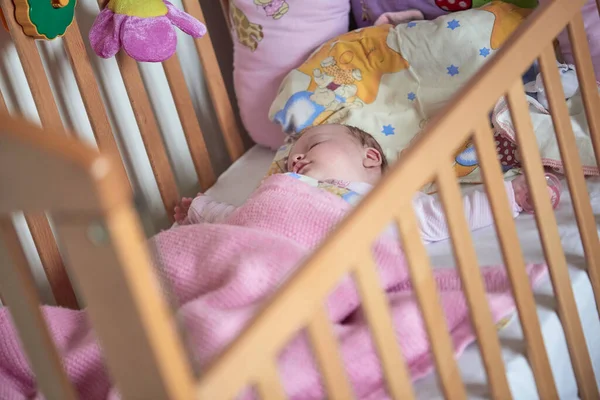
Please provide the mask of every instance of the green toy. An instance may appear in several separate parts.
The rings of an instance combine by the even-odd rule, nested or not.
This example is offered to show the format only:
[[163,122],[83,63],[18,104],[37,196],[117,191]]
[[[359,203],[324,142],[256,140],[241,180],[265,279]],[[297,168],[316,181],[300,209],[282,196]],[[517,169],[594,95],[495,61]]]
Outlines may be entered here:
[[74,13],[76,4],[76,0],[13,0],[15,5],[15,16],[17,21],[23,28],[25,34],[36,39],[40,39],[51,40],[64,35],[67,29],[72,23],[74,19]]
[[[463,11],[468,9],[481,7],[493,1],[494,0],[435,0],[435,4],[442,9],[448,12],[452,12]],[[538,0],[502,0],[502,1],[513,4],[521,8],[535,8],[538,4]]]

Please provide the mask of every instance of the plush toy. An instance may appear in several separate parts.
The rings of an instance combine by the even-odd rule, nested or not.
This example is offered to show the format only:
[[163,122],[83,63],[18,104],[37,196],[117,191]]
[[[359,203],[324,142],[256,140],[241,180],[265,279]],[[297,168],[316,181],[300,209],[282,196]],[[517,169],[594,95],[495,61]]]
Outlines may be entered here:
[[175,53],[177,45],[177,37],[173,25],[194,38],[201,38],[206,32],[206,26],[188,14],[178,9],[168,1],[158,0],[110,0],[106,7],[97,17],[89,34],[91,45],[95,52],[102,58],[111,58],[122,48],[132,58],[141,62],[161,62],[167,60]]

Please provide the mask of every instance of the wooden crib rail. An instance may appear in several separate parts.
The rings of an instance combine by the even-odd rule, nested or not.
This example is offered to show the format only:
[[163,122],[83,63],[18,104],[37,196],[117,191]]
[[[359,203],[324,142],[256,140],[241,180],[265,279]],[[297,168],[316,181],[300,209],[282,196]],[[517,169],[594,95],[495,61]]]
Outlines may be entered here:
[[[596,155],[600,155],[599,100],[580,10],[585,1],[555,0],[541,5],[511,37],[496,55],[435,119],[407,153],[277,294],[246,330],[203,375],[198,385],[198,397],[203,399],[232,398],[246,386],[256,384],[265,398],[282,399],[280,382],[272,382],[276,373],[273,368],[277,354],[299,330],[307,326],[330,398],[344,398],[349,388],[336,350],[326,349],[315,337],[315,323],[325,334],[329,328],[322,314],[323,302],[331,289],[347,274],[353,275],[360,292],[391,397],[398,399],[414,398],[406,367],[397,347],[385,298],[379,289],[370,246],[390,221],[397,222],[410,268],[410,272],[435,358],[440,383],[446,398],[465,398],[465,389],[457,369],[426,252],[420,240],[411,206],[412,195],[427,183],[437,181],[449,225],[455,255],[464,287],[493,398],[504,399],[511,397],[503,365],[498,338],[486,301],[470,234],[466,226],[457,184],[451,169],[451,161],[456,151],[469,137],[473,137],[496,224],[496,228],[527,345],[527,355],[533,371],[540,399],[558,398],[536,311],[535,302],[525,270],[525,263],[508,203],[487,114],[501,96],[506,96],[516,129],[528,183],[531,187],[536,218],[558,305],[558,312],[565,334],[581,398],[598,398],[599,394],[576,306],[552,208],[547,195],[540,156],[528,112],[520,76],[537,57],[540,61],[567,178],[585,251],[587,266],[599,309],[600,286],[598,265],[600,245],[582,170],[555,65],[552,41],[566,26],[569,30]],[[238,360],[252,360],[251,365]]]
[[[13,119],[5,113],[0,113],[0,187],[11,188],[2,194],[0,205],[1,223],[5,223],[8,212],[49,210],[71,274],[88,304],[87,311],[96,334],[99,338],[110,374],[124,398],[188,399],[193,397],[194,383],[190,366],[177,332],[174,319],[163,296],[146,247],[146,241],[132,203],[132,193],[117,163],[71,138],[55,135],[21,119]],[[43,319],[29,269],[19,244],[11,235],[2,237],[13,257],[13,262],[0,263],[0,291],[10,307],[14,321],[42,390],[49,399],[75,399],[73,389],[66,379]],[[19,169],[18,182],[12,172]]]
[[[172,218],[172,210],[179,198],[179,191],[154,111],[137,63],[123,53],[116,56],[123,81],[167,215]],[[84,38],[88,32],[82,32],[76,19],[61,40],[65,48],[97,143],[102,152],[114,156],[116,160],[122,160],[117,143],[98,84],[84,45]],[[65,134],[59,111],[39,52],[34,40],[24,34],[22,29],[15,19],[15,8],[12,0],[0,0],[0,4],[32,94],[42,125],[55,134]],[[182,127],[201,189],[206,190],[215,183],[216,177],[204,138],[204,133],[199,123],[178,57],[174,56],[163,63],[165,74]],[[240,157],[244,150],[240,133],[211,40],[208,35],[195,41],[205,78],[226,146],[225,150],[232,161]],[[72,308],[79,308],[48,220],[43,214],[26,214],[26,220],[57,305]],[[183,5],[190,14],[203,21],[203,15],[199,2],[186,0]],[[15,238],[16,232],[11,224],[5,224],[5,230]],[[7,110],[0,93],[0,112]],[[116,163],[125,175],[125,169],[122,161]]]

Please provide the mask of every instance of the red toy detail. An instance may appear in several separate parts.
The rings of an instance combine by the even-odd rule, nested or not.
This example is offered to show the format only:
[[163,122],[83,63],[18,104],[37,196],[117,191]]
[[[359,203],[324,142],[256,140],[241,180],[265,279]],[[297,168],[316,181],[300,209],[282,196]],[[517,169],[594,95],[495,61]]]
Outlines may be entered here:
[[473,2],[472,0],[435,0],[435,4],[442,9],[449,12],[454,12],[467,10],[472,8]]

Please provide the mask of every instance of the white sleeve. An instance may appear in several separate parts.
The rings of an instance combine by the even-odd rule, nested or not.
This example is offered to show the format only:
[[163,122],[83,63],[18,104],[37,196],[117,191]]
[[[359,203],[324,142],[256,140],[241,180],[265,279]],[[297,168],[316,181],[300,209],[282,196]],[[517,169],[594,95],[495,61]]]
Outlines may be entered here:
[[228,204],[215,201],[206,195],[202,195],[195,198],[190,206],[186,220],[186,224],[211,223],[216,223],[221,222],[227,218],[232,212],[236,210],[236,207]]
[[[426,243],[430,243],[445,240],[449,238],[449,230],[442,204],[439,200],[437,196],[427,195],[423,193],[418,193],[413,201],[413,204],[417,218],[419,222],[422,240]],[[471,231],[492,225],[494,221],[489,202],[486,193],[480,190],[475,190],[463,196],[463,208],[467,221],[469,227]],[[515,217],[519,214],[520,209],[516,203],[511,182],[504,182],[513,215]]]

